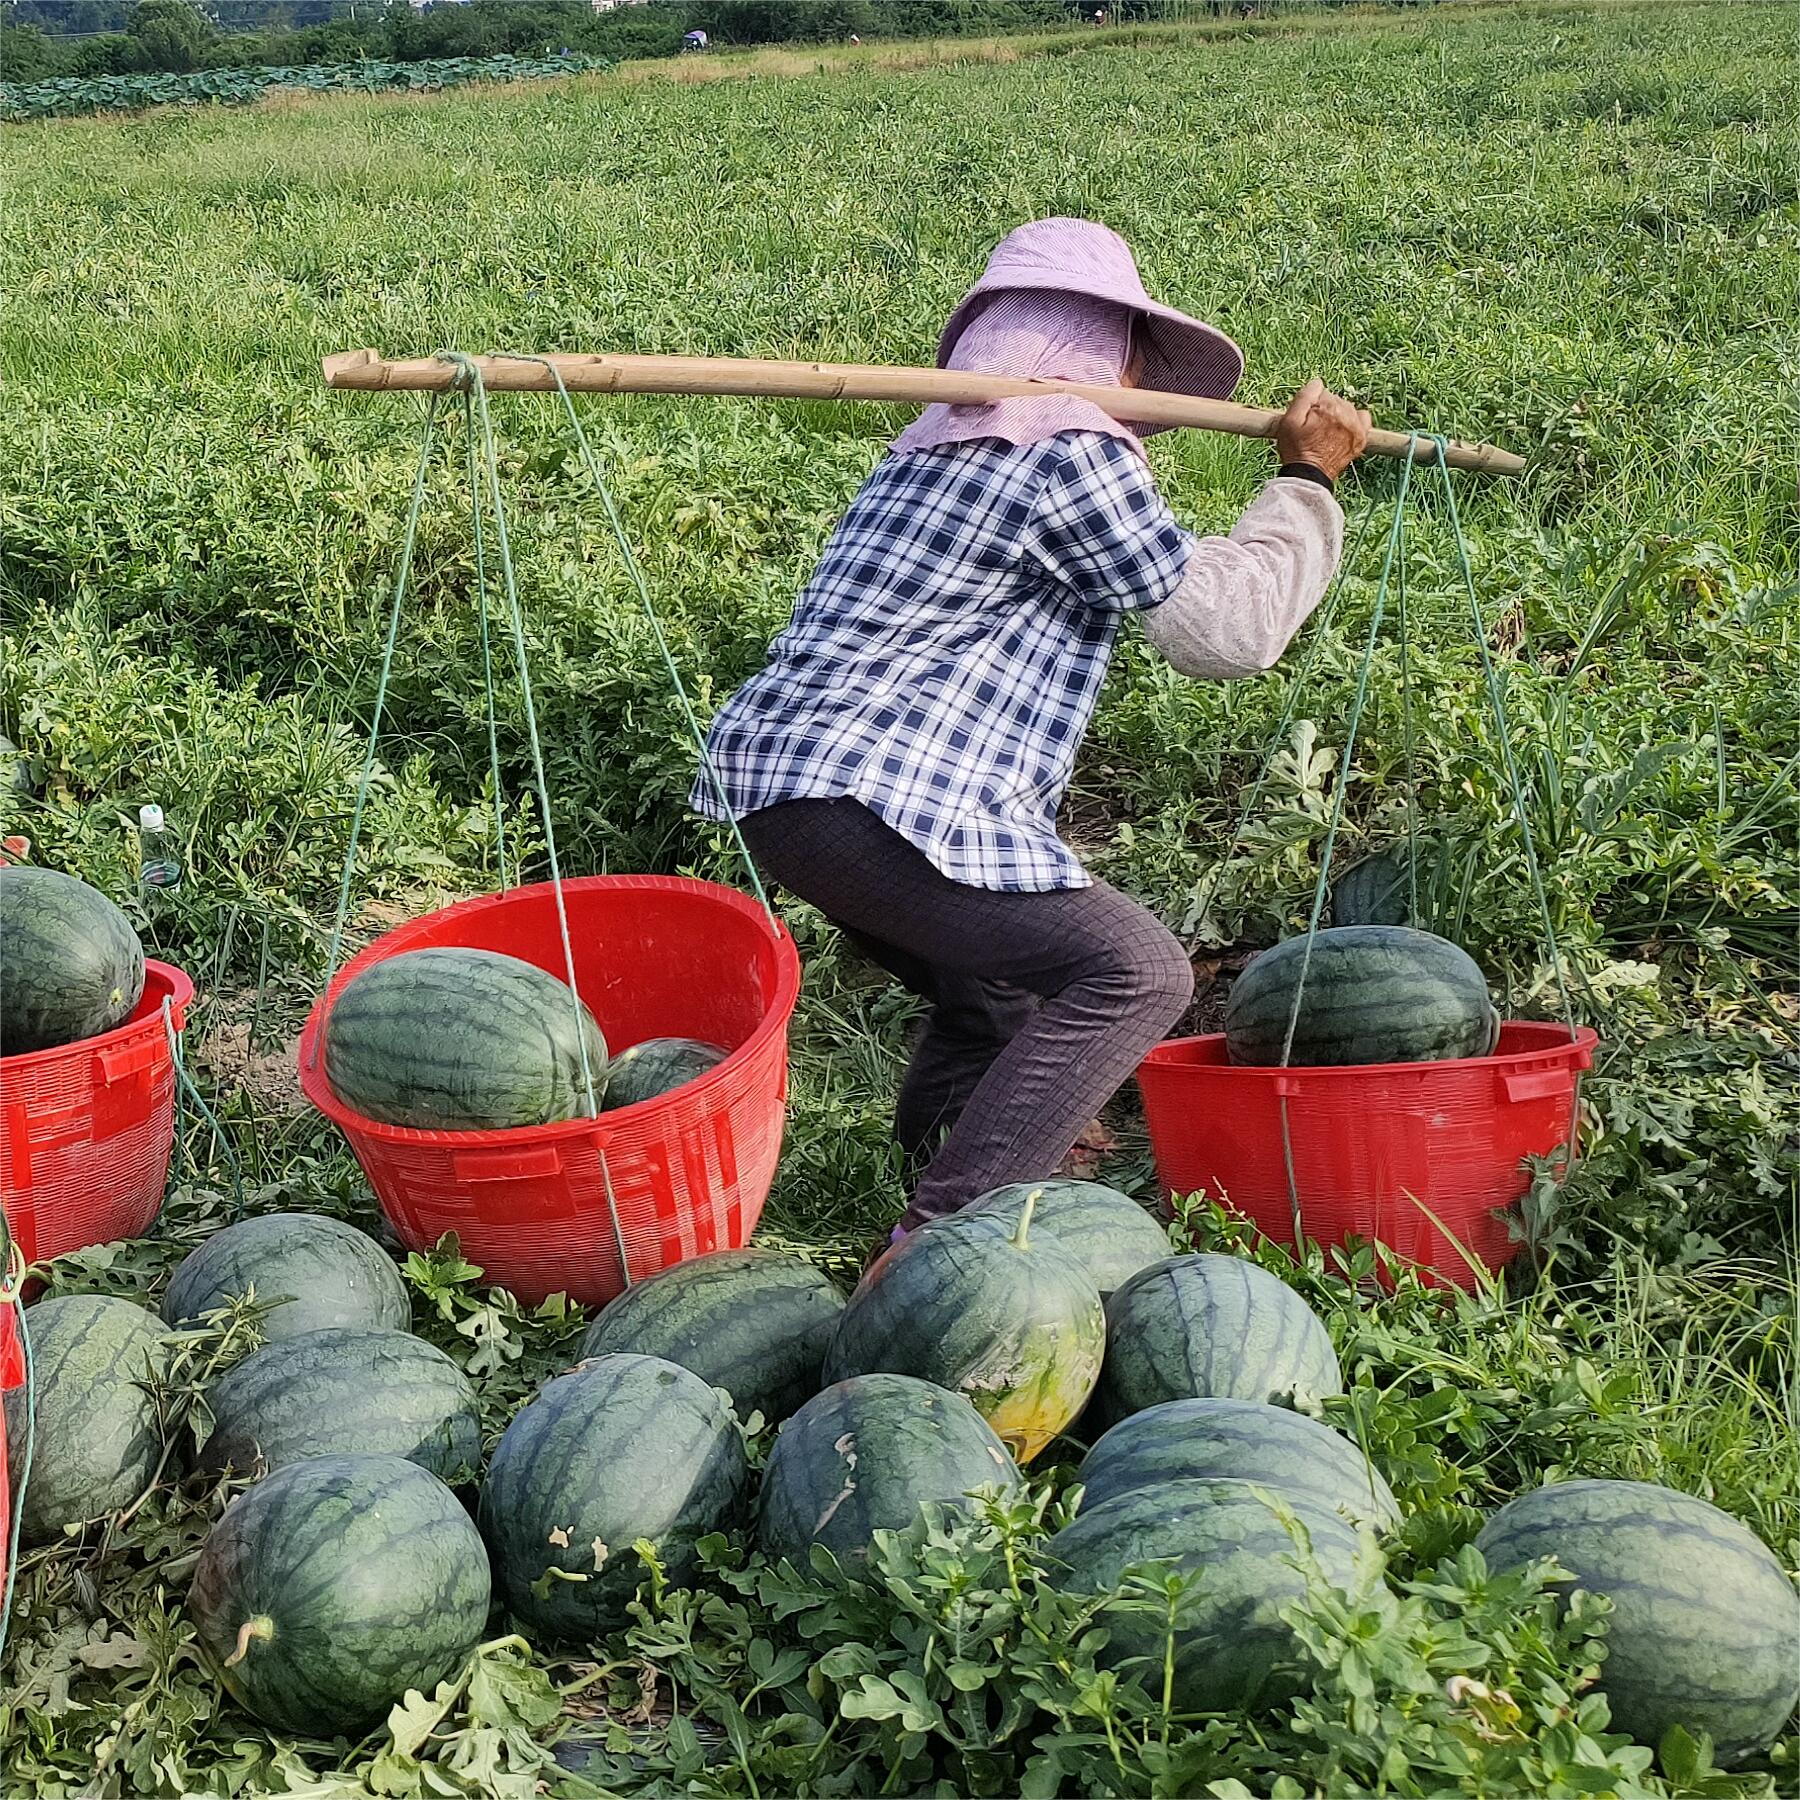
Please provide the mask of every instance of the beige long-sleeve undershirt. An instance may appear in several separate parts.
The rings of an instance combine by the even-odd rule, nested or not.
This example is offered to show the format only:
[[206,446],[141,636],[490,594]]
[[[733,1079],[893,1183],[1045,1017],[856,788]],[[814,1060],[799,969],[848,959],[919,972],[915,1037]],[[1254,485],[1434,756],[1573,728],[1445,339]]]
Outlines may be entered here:
[[1270,670],[1325,594],[1342,554],[1344,514],[1334,495],[1323,484],[1289,475],[1270,480],[1227,535],[1197,538],[1180,584],[1165,602],[1139,613],[1148,642],[1183,676],[1218,680],[1244,678]]

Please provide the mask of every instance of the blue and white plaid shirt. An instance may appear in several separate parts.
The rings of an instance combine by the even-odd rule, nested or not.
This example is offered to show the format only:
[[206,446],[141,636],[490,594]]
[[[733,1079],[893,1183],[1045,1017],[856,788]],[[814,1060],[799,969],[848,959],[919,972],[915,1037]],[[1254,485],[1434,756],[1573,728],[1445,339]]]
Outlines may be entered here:
[[[1143,459],[1115,436],[1080,431],[1017,447],[990,439],[884,458],[837,527],[766,665],[723,706],[709,733],[709,751],[736,816],[794,798],[855,797],[958,883],[1002,891],[1040,891],[1087,886],[1090,878],[1056,832],[1055,818],[1096,703],[1122,612],[1159,605],[1178,587],[1195,540],[1175,522]],[[707,818],[725,816],[703,771],[691,802]]]

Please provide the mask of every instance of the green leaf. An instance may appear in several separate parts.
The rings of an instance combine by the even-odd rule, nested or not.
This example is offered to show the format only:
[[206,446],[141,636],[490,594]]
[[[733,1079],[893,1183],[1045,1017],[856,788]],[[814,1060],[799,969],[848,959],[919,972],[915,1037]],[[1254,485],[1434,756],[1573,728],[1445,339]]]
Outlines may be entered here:
[[1713,1772],[1713,1747],[1709,1736],[1703,1732],[1696,1737],[1678,1723],[1668,1727],[1658,1747],[1658,1759],[1664,1773],[1677,1789],[1696,1789]]
[[390,1745],[382,1747],[365,1771],[363,1779],[372,1793],[402,1800],[423,1792],[420,1764],[412,1755],[399,1751]]
[[419,1690],[408,1690],[402,1701],[393,1707],[388,1715],[387,1726],[393,1751],[404,1758],[416,1756],[452,1709],[462,1692],[461,1681],[446,1681],[439,1684],[429,1700]]
[[99,1670],[123,1670],[144,1668],[151,1660],[153,1654],[151,1647],[126,1632],[114,1630],[99,1642],[82,1645],[76,1652],[77,1659],[86,1667]]
[[543,1729],[561,1717],[562,1703],[545,1670],[511,1651],[501,1655],[478,1653],[468,1683],[468,1711],[473,1722],[530,1732]]
[[[1062,1759],[1054,1749],[1035,1754],[1028,1759],[1020,1781],[1020,1800],[1056,1800],[1064,1793],[1065,1767]],[[1252,1800],[1246,1789],[1243,1800]]]
[[948,1666],[946,1674],[953,1687],[964,1693],[977,1692],[994,1680],[1002,1671],[998,1665],[980,1665],[964,1661],[955,1661]]

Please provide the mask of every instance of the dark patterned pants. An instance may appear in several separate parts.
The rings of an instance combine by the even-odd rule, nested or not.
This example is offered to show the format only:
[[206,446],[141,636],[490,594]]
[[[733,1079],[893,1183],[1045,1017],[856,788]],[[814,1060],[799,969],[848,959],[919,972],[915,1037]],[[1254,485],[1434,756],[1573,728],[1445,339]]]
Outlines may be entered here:
[[1041,893],[1002,893],[952,882],[915,848],[854,799],[790,801],[751,813],[740,822],[752,854],[765,876],[814,905],[931,1008],[903,1079],[894,1135],[918,1176],[905,1224],[953,1211],[997,1185],[1052,1176],[1083,1129],[1184,1011],[1193,991],[1193,970],[1178,940],[1146,910],[1106,884]]

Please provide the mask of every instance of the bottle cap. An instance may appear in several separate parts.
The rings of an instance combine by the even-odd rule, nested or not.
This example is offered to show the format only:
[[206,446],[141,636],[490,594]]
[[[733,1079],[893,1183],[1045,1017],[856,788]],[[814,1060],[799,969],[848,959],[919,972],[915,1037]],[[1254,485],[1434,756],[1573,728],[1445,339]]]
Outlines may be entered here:
[[140,829],[148,831],[157,831],[162,829],[164,824],[164,815],[160,805],[148,804],[141,807],[138,816]]

